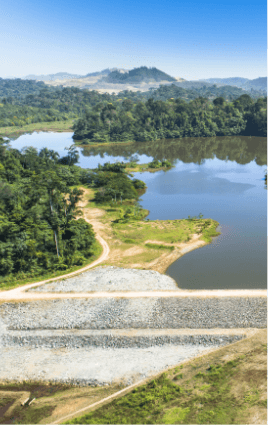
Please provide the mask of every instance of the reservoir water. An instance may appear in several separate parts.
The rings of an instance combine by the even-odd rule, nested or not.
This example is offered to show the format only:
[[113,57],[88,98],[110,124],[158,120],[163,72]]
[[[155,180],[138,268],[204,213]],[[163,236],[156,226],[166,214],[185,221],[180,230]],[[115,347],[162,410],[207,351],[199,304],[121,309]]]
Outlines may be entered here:
[[[175,279],[180,288],[195,289],[262,289],[267,287],[267,192],[265,188],[264,176],[267,165],[267,143],[266,138],[236,136],[230,137],[196,138],[178,139],[121,145],[79,148],[80,158],[78,165],[84,168],[95,168],[99,163],[125,161],[132,155],[136,155],[140,163],[145,163],[155,158],[160,160],[165,158],[172,162],[174,166],[171,170],[152,173],[136,173],[135,177],[142,179],[147,185],[146,193],[141,196],[140,205],[150,211],[148,218],[154,220],[187,218],[202,213],[205,218],[211,218],[219,222],[221,235],[215,238],[211,244],[186,254],[170,266],[166,273]],[[62,156],[67,154],[64,148],[72,144],[72,133],[35,133],[23,135],[11,142],[11,146],[18,149],[28,146],[33,146],[39,149],[46,147],[56,150]]]

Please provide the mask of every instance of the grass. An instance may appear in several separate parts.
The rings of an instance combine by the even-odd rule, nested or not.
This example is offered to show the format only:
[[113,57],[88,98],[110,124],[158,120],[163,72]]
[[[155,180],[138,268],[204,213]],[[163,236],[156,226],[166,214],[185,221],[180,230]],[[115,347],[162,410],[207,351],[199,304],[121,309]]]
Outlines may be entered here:
[[146,243],[145,245],[146,247],[159,250],[160,249],[174,250],[176,248],[173,246],[169,246],[161,244],[151,243]]
[[265,330],[259,332],[257,337],[249,338],[193,360],[189,361],[184,364],[183,374],[177,374],[179,367],[173,368],[157,378],[133,390],[128,394],[111,402],[96,410],[64,423],[73,424],[208,424],[249,424],[257,416],[259,420],[253,423],[266,423],[267,417],[267,364],[266,349],[261,342],[267,338]]
[[[213,236],[221,234],[215,230],[218,225],[218,223],[210,219],[199,219],[192,221],[185,219],[181,220],[168,220],[170,221],[160,220],[140,221],[136,222],[130,220],[126,223],[114,223],[113,226],[115,235],[121,240],[128,239],[135,241],[137,243],[145,242],[147,240],[153,240],[169,244],[180,243],[184,243],[190,241],[192,233],[202,233],[202,239],[207,242],[211,242]],[[153,243],[148,243],[150,248],[160,249],[164,247],[168,249],[173,247],[168,247],[160,244],[160,245]]]
[[73,120],[46,122],[34,123],[23,126],[19,126],[1,127],[0,130],[0,137],[5,137],[18,136],[24,133],[30,133],[36,131],[44,131],[63,132],[68,131],[72,132]]
[[167,167],[165,166],[157,168],[153,168],[149,167],[149,163],[139,164],[138,163],[133,166],[129,163],[127,163],[126,170],[128,173],[139,172],[149,172],[153,173],[159,171],[167,171],[175,167],[173,166]]
[[[210,243],[213,237],[221,234],[215,230],[219,223],[211,219],[195,218],[197,217],[179,220],[148,220],[144,218],[148,215],[148,210],[136,209],[134,200],[117,201],[104,204],[99,204],[94,202],[94,190],[91,190],[87,208],[95,207],[104,211],[104,216],[100,219],[105,226],[105,234],[102,236],[109,242],[111,249],[111,253],[106,265],[110,265],[124,267],[147,268],[151,267],[160,272],[164,272],[167,267],[180,256],[180,244],[190,242],[193,234],[200,234],[200,240]],[[162,256],[161,264],[156,265],[148,264]],[[128,219],[124,218],[126,211],[131,210]],[[175,256],[168,255],[173,251]]]
[[101,255],[102,251],[102,247],[100,243],[96,240],[92,247],[95,254],[91,257],[81,265],[73,266],[63,271],[61,270],[48,272],[41,275],[35,276],[26,276],[23,278],[16,277],[15,275],[4,277],[0,279],[0,290],[7,290],[11,289],[27,284],[38,282],[45,280],[54,278],[61,275],[66,274],[77,271],[82,268],[90,264],[94,261]]

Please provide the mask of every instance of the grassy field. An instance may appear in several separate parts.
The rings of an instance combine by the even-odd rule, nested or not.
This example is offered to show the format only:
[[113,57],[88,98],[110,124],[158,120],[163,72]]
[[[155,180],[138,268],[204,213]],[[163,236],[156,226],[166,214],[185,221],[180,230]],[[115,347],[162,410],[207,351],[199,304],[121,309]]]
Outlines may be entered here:
[[68,120],[66,121],[61,121],[45,122],[35,123],[19,127],[18,126],[2,127],[0,129],[0,137],[16,137],[22,134],[27,133],[31,133],[36,131],[40,131],[63,132],[72,132],[72,128],[74,120]]
[[[49,424],[69,414],[74,415],[74,419],[60,423],[77,424],[220,424],[267,424],[267,330],[259,330],[252,336],[233,344],[221,348],[169,368],[166,372],[144,381],[144,385],[136,386],[123,396],[115,396],[114,400],[102,405],[94,410],[90,408],[83,416],[75,417],[75,412],[107,397],[123,389],[118,385],[113,385],[106,387],[81,387],[59,384],[52,384],[40,382],[0,383],[0,423],[29,424],[34,424],[38,423]],[[21,406],[21,401],[36,398],[31,405]]]
[[122,267],[129,267],[145,269],[152,269],[160,272],[164,272],[168,266],[182,255],[181,253],[184,248],[197,243],[196,248],[211,242],[212,238],[220,234],[216,229],[219,223],[211,219],[193,218],[178,220],[148,220],[144,219],[149,211],[140,209],[136,206],[135,202],[128,201],[108,204],[104,205],[95,204],[93,200],[94,196],[91,192],[91,199],[87,207],[90,212],[90,208],[97,208],[103,210],[104,214],[100,219],[106,231],[102,233],[103,238],[109,243],[111,250],[109,258],[104,265],[112,265]]
[[[109,265],[116,265],[122,267],[130,267],[152,269],[162,272],[174,261],[179,258],[181,249],[187,244],[191,243],[191,239],[193,234],[200,236],[199,240],[205,243],[210,243],[213,237],[221,234],[215,230],[219,223],[210,219],[202,219],[196,218],[180,220],[144,220],[149,211],[136,209],[134,202],[128,201],[122,204],[97,205],[92,200],[93,195],[91,193],[91,200],[88,205],[90,207],[96,207],[104,210],[105,214],[101,220],[105,227],[105,236],[103,233],[111,248],[109,260],[104,264]],[[128,218],[124,219],[127,211],[131,211]],[[156,265],[155,263],[161,256],[161,261]]]

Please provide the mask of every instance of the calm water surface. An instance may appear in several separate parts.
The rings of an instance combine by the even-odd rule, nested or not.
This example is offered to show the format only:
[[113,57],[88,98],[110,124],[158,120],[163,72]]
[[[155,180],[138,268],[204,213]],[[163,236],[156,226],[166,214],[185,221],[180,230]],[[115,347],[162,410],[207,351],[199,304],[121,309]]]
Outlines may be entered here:
[[[150,211],[148,219],[182,219],[202,213],[205,218],[211,218],[219,222],[221,235],[215,238],[211,244],[186,254],[170,266],[166,273],[175,279],[180,288],[197,289],[256,289],[267,288],[267,194],[263,179],[267,165],[266,138],[238,137],[193,138],[177,140],[134,144],[127,146],[118,146],[80,149],[80,166],[84,168],[93,168],[108,161],[113,162],[125,160],[136,153],[141,164],[154,158],[171,160],[175,167],[167,172],[147,173],[136,173],[136,177],[141,178],[148,187],[140,202],[142,207]],[[72,133],[34,133],[30,135],[24,135],[11,142],[12,147],[19,149],[25,146],[44,147],[58,151],[61,156],[66,155],[65,147],[72,144]]]

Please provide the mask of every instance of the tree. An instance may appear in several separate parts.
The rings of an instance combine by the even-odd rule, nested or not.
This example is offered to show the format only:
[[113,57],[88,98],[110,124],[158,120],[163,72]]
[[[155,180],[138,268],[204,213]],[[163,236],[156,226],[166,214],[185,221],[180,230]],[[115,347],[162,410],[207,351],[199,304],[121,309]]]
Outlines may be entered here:
[[218,106],[223,106],[225,102],[225,99],[223,97],[219,97],[215,99],[214,98],[213,103],[214,105],[220,107]]

